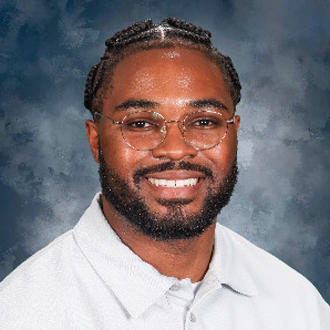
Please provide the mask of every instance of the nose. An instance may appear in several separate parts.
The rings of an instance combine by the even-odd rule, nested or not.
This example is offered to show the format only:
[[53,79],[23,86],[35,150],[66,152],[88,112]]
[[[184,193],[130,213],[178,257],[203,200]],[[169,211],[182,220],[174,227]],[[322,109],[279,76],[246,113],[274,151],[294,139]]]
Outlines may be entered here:
[[176,122],[167,123],[167,130],[165,138],[163,142],[157,147],[152,151],[155,158],[161,158],[165,157],[174,160],[179,160],[185,157],[194,157],[198,155],[198,150],[191,146],[187,144],[185,140],[182,132],[180,128],[180,123]]

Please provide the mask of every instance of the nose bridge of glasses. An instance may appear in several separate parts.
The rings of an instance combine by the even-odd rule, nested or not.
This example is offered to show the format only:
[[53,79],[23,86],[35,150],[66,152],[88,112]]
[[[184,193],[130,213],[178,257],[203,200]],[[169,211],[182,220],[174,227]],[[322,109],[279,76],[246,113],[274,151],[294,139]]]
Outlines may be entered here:
[[[165,121],[164,119],[164,125],[163,138],[162,142],[152,149],[154,157],[166,156],[167,157],[178,160],[186,156],[191,156],[193,157],[197,155],[198,149],[194,148],[194,147],[187,143],[184,133],[184,120],[175,120]],[[177,125],[166,125],[168,124],[178,124],[178,128]]]
[[[183,120],[171,120],[167,121],[163,121],[165,122],[165,130],[164,141],[163,139],[162,145],[168,145],[168,143],[173,147],[174,145],[176,149],[179,149],[183,147],[183,145],[188,145],[185,136],[185,129],[184,125],[185,121]],[[173,127],[167,126],[167,124],[178,124],[178,128],[175,127],[176,125]],[[177,130],[179,128],[180,136]]]
[[177,123],[178,123],[179,128],[182,134],[184,134],[185,130],[184,124],[184,120],[172,120],[168,121],[165,121],[166,125],[168,124]]

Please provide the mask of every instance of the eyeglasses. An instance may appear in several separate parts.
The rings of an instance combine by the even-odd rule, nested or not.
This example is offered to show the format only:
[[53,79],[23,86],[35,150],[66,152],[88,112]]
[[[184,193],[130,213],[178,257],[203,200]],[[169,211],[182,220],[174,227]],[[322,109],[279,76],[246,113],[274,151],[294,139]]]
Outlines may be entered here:
[[131,113],[125,116],[122,121],[115,121],[107,117],[96,111],[93,113],[115,124],[120,124],[122,135],[126,143],[134,149],[143,151],[152,150],[158,147],[165,139],[167,131],[167,124],[174,123],[178,123],[186,143],[198,150],[205,150],[214,147],[224,140],[228,129],[228,124],[234,124],[236,119],[227,120],[220,112],[205,110],[200,110],[189,114],[182,121],[176,120],[166,121],[162,115],[153,111],[139,111]]

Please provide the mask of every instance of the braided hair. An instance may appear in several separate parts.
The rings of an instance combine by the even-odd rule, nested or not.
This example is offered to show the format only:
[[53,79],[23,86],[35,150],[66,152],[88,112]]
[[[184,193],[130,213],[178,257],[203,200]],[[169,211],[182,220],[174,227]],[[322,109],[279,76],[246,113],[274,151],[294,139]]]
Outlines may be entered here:
[[140,51],[163,48],[173,48],[176,46],[183,48],[200,51],[217,64],[224,77],[226,85],[233,101],[235,107],[240,102],[241,96],[241,86],[237,72],[230,58],[220,53],[211,43],[211,33],[204,29],[193,24],[174,18],[168,18],[163,20],[160,24],[155,23],[151,20],[136,22],[125,29],[116,33],[105,42],[106,48],[103,56],[101,57],[100,62],[92,67],[87,77],[84,95],[84,105],[93,114],[96,110],[100,111],[102,107],[102,98],[99,96],[102,91],[102,86],[109,86],[115,67],[120,61],[129,55],[136,53]]

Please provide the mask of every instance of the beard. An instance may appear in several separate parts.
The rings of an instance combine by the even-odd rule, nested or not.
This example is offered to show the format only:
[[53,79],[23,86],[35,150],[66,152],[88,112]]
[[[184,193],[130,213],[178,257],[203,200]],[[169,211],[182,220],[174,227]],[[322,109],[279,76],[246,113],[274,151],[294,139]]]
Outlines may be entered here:
[[[183,207],[193,201],[189,199],[158,199],[157,201],[160,205],[165,206],[167,210],[164,216],[151,211],[146,204],[144,199],[137,191],[130,188],[128,181],[119,176],[111,167],[106,164],[101,148],[99,148],[99,173],[103,196],[114,207],[117,212],[123,216],[141,232],[147,236],[161,241],[177,239],[190,239],[201,235],[208,227],[212,225],[222,208],[227,205],[234,190],[237,180],[238,172],[237,157],[231,166],[230,170],[221,184],[220,184],[212,191],[211,187],[207,187],[207,194],[203,205],[199,211],[194,213],[186,213]],[[214,183],[214,177],[211,170],[201,165],[193,164],[182,161],[181,163],[169,162],[146,168],[139,169],[133,173],[134,184],[138,188],[140,182],[146,174],[163,171],[177,169],[189,170],[202,172],[206,178],[210,178]]]

